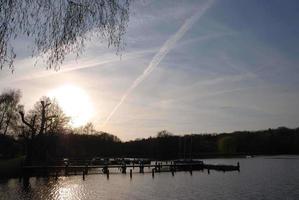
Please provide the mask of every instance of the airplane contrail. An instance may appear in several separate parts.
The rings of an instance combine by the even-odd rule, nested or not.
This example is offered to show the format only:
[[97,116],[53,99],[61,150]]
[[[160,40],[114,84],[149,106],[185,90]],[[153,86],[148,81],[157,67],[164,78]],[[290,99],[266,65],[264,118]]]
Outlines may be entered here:
[[197,20],[198,21],[211,6],[214,0],[209,0],[206,4],[199,9],[196,13],[186,20],[179,30],[164,43],[160,49],[155,55],[151,61],[148,66],[143,72],[133,83],[126,91],[118,103],[113,109],[108,116],[104,122],[102,126],[104,127],[109,121],[114,114],[126,99],[131,92],[153,71],[159,64],[164,58],[168,53],[185,34],[194,24]]

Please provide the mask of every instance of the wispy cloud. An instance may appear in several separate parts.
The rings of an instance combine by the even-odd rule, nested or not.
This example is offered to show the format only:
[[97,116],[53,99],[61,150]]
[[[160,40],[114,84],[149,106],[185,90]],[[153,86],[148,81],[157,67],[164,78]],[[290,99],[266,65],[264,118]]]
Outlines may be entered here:
[[[115,55],[111,56],[109,53],[109,56],[92,59],[86,58],[88,59],[81,59],[77,61],[73,61],[68,63],[68,64],[63,65],[60,70],[57,71],[45,70],[32,74],[26,75],[21,75],[21,76],[11,80],[5,80],[0,81],[0,83],[2,82],[7,84],[8,83],[31,80],[41,78],[43,78],[64,73],[80,70],[90,68],[102,66],[106,64],[114,63],[116,62],[128,60],[135,59],[142,57],[143,57],[147,54],[155,52],[153,48],[148,50],[140,51],[136,51],[128,53],[120,59],[120,57]],[[29,68],[34,63],[33,59],[25,59],[22,61],[18,61],[24,65],[28,65]]]
[[204,15],[206,11],[210,8],[214,1],[210,0],[203,6],[199,8],[199,9],[194,15],[187,19],[177,32],[167,40],[153,58],[148,66],[143,72],[133,83],[127,90],[118,103],[113,109],[104,122],[103,125],[104,126],[106,125],[114,114],[126,99],[133,90],[151,73],[159,64],[169,52],[176,44],[185,34],[195,23],[197,21]]

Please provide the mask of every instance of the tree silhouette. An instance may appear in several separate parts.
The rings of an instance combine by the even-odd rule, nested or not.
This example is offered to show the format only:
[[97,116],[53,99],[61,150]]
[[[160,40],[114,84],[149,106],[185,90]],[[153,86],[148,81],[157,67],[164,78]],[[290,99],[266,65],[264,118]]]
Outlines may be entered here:
[[37,0],[0,0],[0,66],[1,70],[6,64],[13,72],[14,68],[13,62],[16,58],[16,54],[12,42],[16,38],[21,35],[26,35],[33,38],[35,46],[33,52],[43,57],[47,60],[47,64],[48,68],[59,69],[60,64],[64,61],[66,55],[73,53],[78,55],[82,52],[86,40],[91,38],[91,36],[96,36],[101,40],[107,41],[108,45],[116,48],[117,52],[124,47],[122,37],[124,35],[129,17],[129,8],[131,0]]
[[56,101],[51,99],[48,97],[44,96],[34,105],[33,109],[29,111],[26,117],[23,111],[19,111],[22,118],[23,123],[29,127],[33,135],[40,135],[47,134],[56,133],[60,131],[64,131],[62,129],[66,128],[70,118],[66,116]]
[[[22,133],[19,137],[23,138],[26,144],[27,154],[26,160],[27,164],[31,164],[34,156],[38,156],[45,158],[48,149],[49,143],[47,140],[47,136],[52,135],[50,134],[64,133],[66,128],[69,121],[69,118],[64,114],[62,110],[56,102],[47,97],[42,97],[39,102],[35,104],[33,109],[29,111],[26,116],[23,110],[19,111],[22,121],[26,127],[23,127]],[[40,151],[38,155],[36,152],[34,155],[34,150]],[[39,160],[42,158],[38,158]]]
[[73,131],[75,134],[84,134],[89,135],[96,134],[97,132],[94,127],[93,123],[89,122],[84,125],[77,128],[74,128]]
[[4,91],[0,96],[0,133],[5,135],[9,133],[10,134],[11,134],[16,131],[17,128],[19,124],[19,119],[18,110],[22,107],[20,104],[21,94],[20,90],[16,90],[11,89]]
[[157,134],[158,139],[159,138],[168,137],[170,137],[174,135],[170,132],[166,130],[161,130],[163,131],[159,131]]

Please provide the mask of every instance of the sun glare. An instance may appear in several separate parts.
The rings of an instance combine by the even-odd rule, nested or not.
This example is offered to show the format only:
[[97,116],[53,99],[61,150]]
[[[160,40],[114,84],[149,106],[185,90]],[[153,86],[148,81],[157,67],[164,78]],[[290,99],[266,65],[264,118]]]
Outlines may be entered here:
[[84,90],[76,86],[72,85],[64,85],[49,92],[48,96],[51,98],[55,98],[67,116],[71,117],[71,125],[74,127],[78,127],[87,123],[91,118],[93,114],[93,107],[89,97]]

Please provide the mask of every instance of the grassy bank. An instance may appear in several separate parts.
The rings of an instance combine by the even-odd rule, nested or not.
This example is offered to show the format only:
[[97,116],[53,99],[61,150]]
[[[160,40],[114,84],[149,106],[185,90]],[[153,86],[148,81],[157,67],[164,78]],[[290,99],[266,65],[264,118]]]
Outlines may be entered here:
[[3,177],[18,177],[21,172],[21,166],[24,161],[25,157],[23,156],[21,157],[14,158],[12,159],[0,160],[0,178]]

